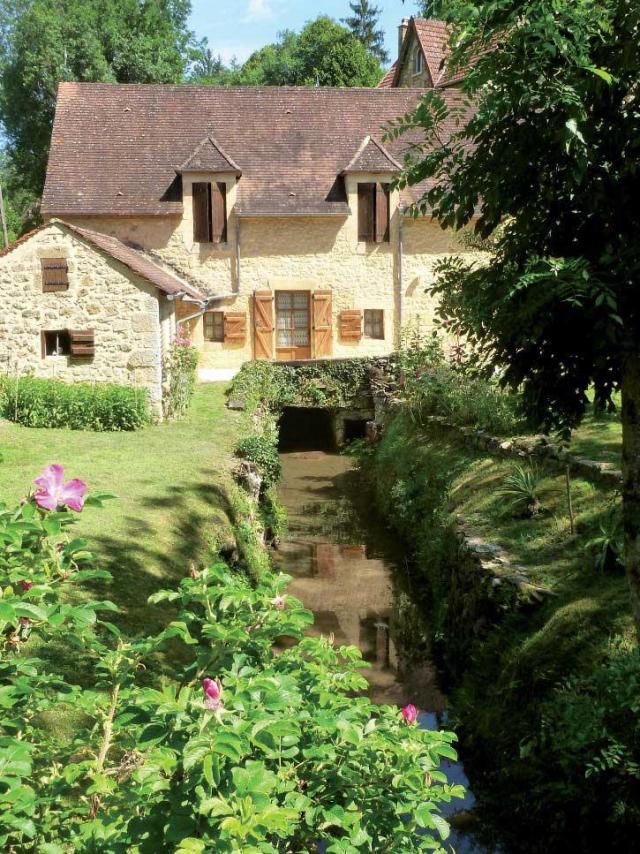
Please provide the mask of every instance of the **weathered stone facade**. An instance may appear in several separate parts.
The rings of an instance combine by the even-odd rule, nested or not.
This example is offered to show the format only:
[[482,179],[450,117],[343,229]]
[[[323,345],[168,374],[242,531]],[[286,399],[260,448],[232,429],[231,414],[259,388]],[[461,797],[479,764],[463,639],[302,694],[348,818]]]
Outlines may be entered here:
[[[255,356],[252,329],[253,291],[332,290],[332,356],[338,357],[387,355],[397,347],[401,329],[419,326],[423,332],[433,328],[435,301],[424,293],[426,285],[433,280],[435,266],[443,257],[462,250],[454,236],[426,218],[415,219],[401,214],[399,193],[391,193],[391,223],[389,243],[359,243],[357,225],[357,182],[381,180],[379,175],[360,174],[345,178],[351,216],[236,217],[233,211],[229,217],[227,244],[193,244],[190,214],[190,186],[184,188],[185,217],[68,218],[73,222],[141,245],[155,257],[209,295],[233,294],[210,307],[215,310],[247,313],[247,336],[244,344],[204,341],[202,317],[188,323],[195,344],[201,349],[201,370],[236,368]],[[384,339],[363,338],[359,341],[342,341],[339,332],[339,313],[351,309],[382,309],[384,313]],[[192,315],[197,307],[190,303],[178,304],[178,318]],[[234,205],[234,178],[226,177],[229,209]],[[402,248],[400,252],[402,220]]]
[[[30,374],[70,381],[105,381],[147,388],[155,414],[161,415],[162,354],[175,325],[173,304],[153,286],[121,264],[98,251],[60,225],[51,223],[0,257],[0,297],[3,303],[0,318],[0,370],[10,374]],[[42,334],[45,330],[94,330],[95,356],[43,355]],[[68,290],[48,293],[43,291],[41,262],[42,258],[65,258],[68,266]]]

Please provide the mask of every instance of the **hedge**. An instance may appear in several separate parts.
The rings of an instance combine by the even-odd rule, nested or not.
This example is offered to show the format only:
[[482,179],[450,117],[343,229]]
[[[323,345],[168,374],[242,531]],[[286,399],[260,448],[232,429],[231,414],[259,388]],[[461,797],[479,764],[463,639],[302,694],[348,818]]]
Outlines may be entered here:
[[150,421],[148,396],[146,390],[115,384],[103,383],[67,383],[57,380],[28,377],[8,378],[0,378],[0,412],[4,418],[28,427],[49,428],[67,428],[76,430],[111,431],[130,431],[138,429]]

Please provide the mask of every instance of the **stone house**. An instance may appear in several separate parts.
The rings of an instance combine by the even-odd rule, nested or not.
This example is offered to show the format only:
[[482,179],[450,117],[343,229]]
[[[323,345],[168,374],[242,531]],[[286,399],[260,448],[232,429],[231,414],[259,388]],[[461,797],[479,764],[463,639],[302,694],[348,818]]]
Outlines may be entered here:
[[449,29],[447,23],[441,20],[412,17],[403,19],[398,30],[398,57],[378,85],[382,88],[406,87],[411,88],[432,88],[443,89],[459,85],[464,75],[448,73],[446,63],[448,52]]
[[[427,329],[433,322],[434,304],[423,292],[439,259],[457,249],[454,237],[426,217],[415,218],[406,210],[424,188],[401,193],[391,185],[403,162],[407,140],[383,141],[386,124],[414,108],[422,90],[398,88],[360,89],[175,86],[60,83],[42,209],[47,224],[0,254],[0,292],[5,307],[0,319],[0,362],[9,369],[68,379],[110,380],[147,386],[159,412],[163,356],[179,324],[186,327],[201,353],[201,378],[224,378],[250,359],[298,360],[387,354],[397,346],[403,329],[416,323]],[[444,96],[455,101],[458,92],[450,87]]]

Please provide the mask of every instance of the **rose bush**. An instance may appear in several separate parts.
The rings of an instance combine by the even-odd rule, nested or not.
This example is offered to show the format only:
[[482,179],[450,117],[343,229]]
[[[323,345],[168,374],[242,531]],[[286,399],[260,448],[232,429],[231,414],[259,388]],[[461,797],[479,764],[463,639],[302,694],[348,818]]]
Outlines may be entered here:
[[[268,571],[255,580],[219,561],[201,571],[192,570],[177,589],[161,591],[150,598],[156,603],[166,602],[173,618],[158,636],[128,641],[102,614],[115,606],[82,598],[83,585],[107,574],[95,569],[85,542],[70,535],[74,514],[66,508],[84,492],[76,480],[70,488],[60,469],[51,466],[36,483],[37,490],[16,509],[0,509],[0,629],[3,641],[0,669],[0,700],[3,710],[0,743],[0,846],[8,852],[140,852],[315,852],[320,842],[326,852],[403,852],[440,850],[449,828],[438,806],[464,794],[461,787],[449,785],[439,766],[442,756],[454,760],[453,735],[414,727],[416,707],[374,706],[364,695],[363,661],[357,648],[336,648],[330,640],[303,636],[313,617],[294,597],[285,594],[288,578]],[[63,739],[46,724],[52,715],[70,715],[74,734]],[[169,671],[160,678],[154,665],[159,654],[171,651]],[[66,650],[62,665],[46,653],[58,643]],[[44,492],[54,497],[51,510],[41,505]],[[99,504],[104,496],[88,496],[86,503]]]

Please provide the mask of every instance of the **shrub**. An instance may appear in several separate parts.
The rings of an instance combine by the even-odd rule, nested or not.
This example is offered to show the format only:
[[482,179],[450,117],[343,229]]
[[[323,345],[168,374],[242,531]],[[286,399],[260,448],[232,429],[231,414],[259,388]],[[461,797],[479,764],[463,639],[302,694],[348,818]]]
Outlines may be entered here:
[[197,369],[199,354],[180,326],[163,363],[163,414],[169,419],[182,417],[189,409],[195,390],[197,379]]
[[[178,589],[159,591],[150,602],[167,602],[171,622],[158,636],[129,641],[101,613],[115,606],[82,598],[82,584],[100,577],[86,543],[69,535],[74,516],[62,505],[80,507],[86,487],[76,480],[63,485],[60,471],[47,470],[47,488],[16,509],[0,508],[0,624],[3,733],[0,743],[0,848],[9,851],[62,851],[289,852],[396,852],[440,851],[449,830],[439,806],[465,794],[461,785],[450,785],[439,767],[442,759],[456,759],[452,734],[416,727],[414,707],[374,706],[362,692],[366,687],[360,651],[352,647],[337,648],[329,639],[303,637],[313,618],[286,590],[289,579],[266,569],[253,581],[219,561],[184,578]],[[91,675],[82,687],[31,652],[35,640],[38,652],[50,642],[60,642],[76,665],[80,651]],[[45,716],[73,715],[73,736],[61,739],[42,724]],[[167,647],[176,653],[162,680],[148,670]],[[291,639],[284,649],[275,647],[281,637]],[[73,604],[65,596],[75,588]]]
[[28,427],[49,428],[67,428],[75,430],[112,431],[129,431],[138,429],[148,423],[150,419],[147,390],[107,383],[67,383],[56,380],[31,377],[11,378],[5,377],[0,380],[0,411],[5,418]]
[[235,448],[235,453],[240,457],[255,464],[258,472],[263,479],[263,488],[267,489],[277,483],[281,476],[281,466],[277,448],[271,436],[267,434],[246,437],[239,441]]
[[505,479],[499,494],[508,500],[511,510],[514,514],[523,518],[532,518],[542,510],[539,498],[539,487],[543,477],[536,465],[528,465],[524,466],[514,462],[511,467],[511,472]]
[[497,435],[512,435],[524,427],[524,419],[521,401],[517,396],[499,387],[495,377],[487,377],[470,362],[459,358],[449,362],[445,357],[439,337],[435,334],[427,339],[414,332],[405,337],[399,355],[399,365],[403,379],[405,400],[414,418],[418,421],[429,415],[442,416],[458,426],[471,426],[486,430]]

